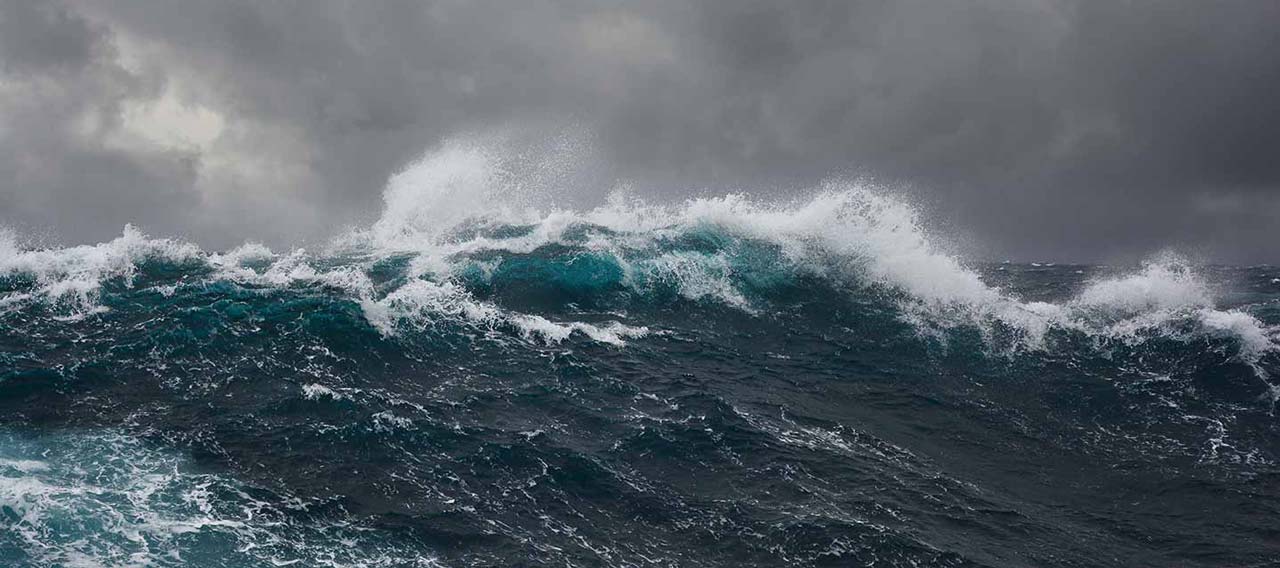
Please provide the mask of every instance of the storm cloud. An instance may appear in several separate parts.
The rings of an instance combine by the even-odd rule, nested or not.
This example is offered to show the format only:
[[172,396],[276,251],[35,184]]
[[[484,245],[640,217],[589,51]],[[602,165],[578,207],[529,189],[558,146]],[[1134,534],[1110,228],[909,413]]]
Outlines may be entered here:
[[601,185],[622,181],[654,199],[732,190],[783,197],[831,176],[863,176],[917,199],[953,232],[974,239],[978,256],[1091,261],[1129,259],[1171,246],[1221,262],[1280,262],[1280,33],[1280,3],[1251,1],[826,1],[590,2],[574,0],[321,2],[0,1],[0,224],[52,233],[69,242],[107,239],[132,222],[157,235],[179,235],[216,248],[253,238],[277,245],[313,241],[375,218],[386,178],[451,135],[513,125],[552,132],[570,126],[589,130]]

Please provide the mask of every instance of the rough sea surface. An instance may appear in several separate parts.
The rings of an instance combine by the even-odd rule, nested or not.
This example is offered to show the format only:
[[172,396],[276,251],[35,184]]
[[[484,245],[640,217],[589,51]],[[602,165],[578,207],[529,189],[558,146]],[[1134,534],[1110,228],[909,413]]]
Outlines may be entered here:
[[1280,267],[1197,266],[1169,253],[1132,267],[968,263],[940,252],[908,205],[862,187],[832,184],[793,204],[767,205],[737,195],[655,207],[620,197],[587,211],[517,206],[481,189],[496,183],[484,154],[457,148],[426,160],[391,180],[382,219],[314,251],[273,252],[253,243],[217,253],[127,228],[118,239],[93,246],[41,248],[10,232],[0,244],[0,566],[1275,566],[1280,555],[1280,337]]

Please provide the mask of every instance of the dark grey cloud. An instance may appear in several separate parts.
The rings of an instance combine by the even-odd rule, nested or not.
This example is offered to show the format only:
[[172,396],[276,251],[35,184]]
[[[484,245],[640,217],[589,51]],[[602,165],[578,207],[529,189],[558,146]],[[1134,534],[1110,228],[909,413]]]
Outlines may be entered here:
[[126,221],[222,247],[248,237],[279,243],[324,237],[343,224],[367,223],[376,213],[384,180],[428,148],[458,133],[513,124],[552,132],[568,123],[593,131],[599,180],[626,179],[642,192],[665,197],[731,189],[783,194],[831,175],[866,175],[913,194],[953,230],[974,237],[983,255],[1095,260],[1125,259],[1171,245],[1226,262],[1280,261],[1280,158],[1280,33],[1280,5],[1268,2],[982,0],[960,3],[925,1],[597,1],[163,2],[35,3],[6,0],[0,11],[0,223],[51,227],[73,241],[109,237]]
[[0,13],[0,123],[0,218],[9,224],[32,229],[65,229],[76,237],[115,233],[136,211],[148,209],[146,217],[192,206],[191,196],[184,193],[194,177],[193,155],[172,151],[116,148],[102,142],[98,132],[112,129],[125,99],[151,96],[157,89],[157,79],[130,74],[114,63],[115,54],[107,31],[57,6],[26,2],[6,3]]

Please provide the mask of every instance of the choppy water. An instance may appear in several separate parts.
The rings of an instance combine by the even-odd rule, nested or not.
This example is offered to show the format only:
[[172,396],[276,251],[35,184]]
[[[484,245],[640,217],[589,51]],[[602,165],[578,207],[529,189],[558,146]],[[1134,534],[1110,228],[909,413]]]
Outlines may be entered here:
[[590,211],[504,207],[476,186],[493,182],[482,155],[456,151],[426,161],[392,181],[381,221],[320,251],[275,253],[255,244],[217,253],[127,229],[117,240],[93,246],[41,249],[12,234],[0,239],[0,553],[6,566],[862,566],[1264,566],[1280,558],[1280,424],[1275,413],[1279,379],[1280,267],[1199,267],[1168,254],[1137,267],[963,263],[936,250],[910,206],[863,188],[831,185],[804,202],[775,207],[732,196],[657,208],[620,199]]

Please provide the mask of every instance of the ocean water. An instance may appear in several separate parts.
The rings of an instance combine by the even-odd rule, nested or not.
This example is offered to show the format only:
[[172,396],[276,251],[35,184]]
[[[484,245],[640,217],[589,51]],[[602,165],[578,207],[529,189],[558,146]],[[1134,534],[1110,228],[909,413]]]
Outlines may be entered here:
[[1200,266],[1167,252],[1136,266],[974,263],[944,253],[909,204],[856,184],[830,183],[791,203],[768,203],[733,195],[656,206],[618,195],[596,209],[560,209],[523,202],[484,152],[455,148],[427,158],[391,180],[380,220],[316,250],[272,251],[256,243],[216,252],[127,227],[116,240],[89,246],[42,249],[10,231],[0,242],[0,565],[24,566],[1275,566],[1280,555],[1280,335],[1280,267]]

